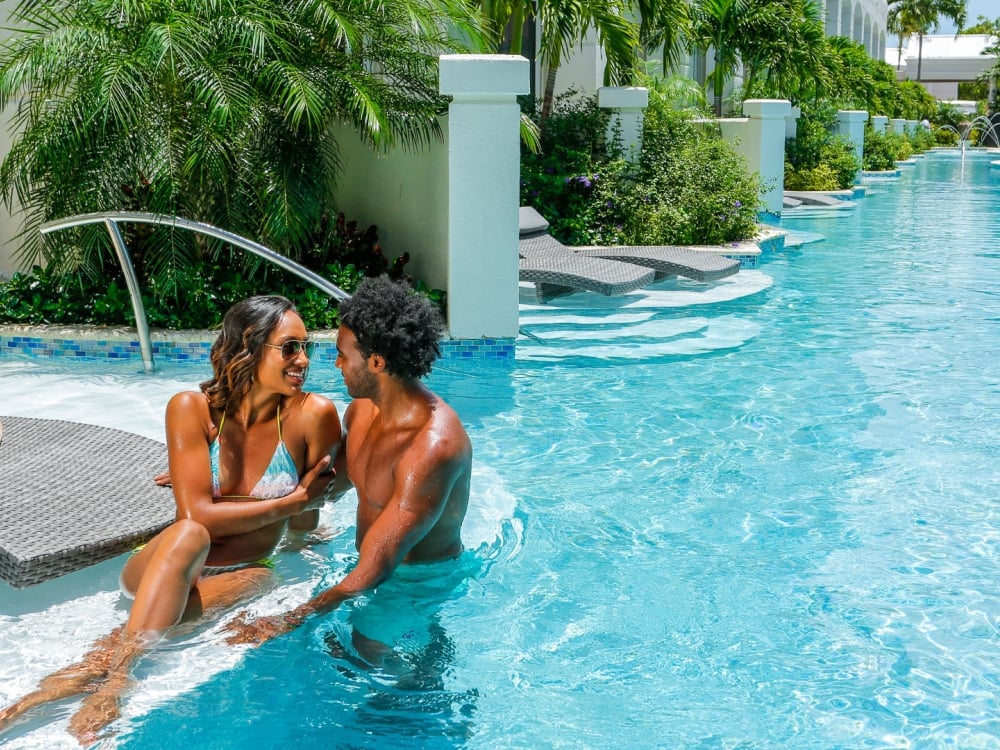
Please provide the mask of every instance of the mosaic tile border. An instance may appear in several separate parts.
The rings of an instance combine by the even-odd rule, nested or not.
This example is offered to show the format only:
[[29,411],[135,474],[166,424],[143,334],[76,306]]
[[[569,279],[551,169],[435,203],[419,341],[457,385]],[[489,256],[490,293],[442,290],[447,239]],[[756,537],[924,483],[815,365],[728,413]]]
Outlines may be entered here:
[[[124,328],[100,333],[89,331],[67,332],[63,330],[47,333],[36,326],[26,327],[0,327],[0,356],[12,354],[36,357],[54,357],[141,361],[142,357],[138,340]],[[516,341],[512,338],[484,338],[480,339],[448,339],[441,342],[441,361],[454,362],[495,363],[514,362]],[[167,333],[153,334],[152,347],[154,360],[163,360],[175,362],[208,362],[211,345],[215,335],[181,334],[174,337]],[[336,357],[334,337],[330,335],[319,335],[314,359],[319,363],[332,365]]]

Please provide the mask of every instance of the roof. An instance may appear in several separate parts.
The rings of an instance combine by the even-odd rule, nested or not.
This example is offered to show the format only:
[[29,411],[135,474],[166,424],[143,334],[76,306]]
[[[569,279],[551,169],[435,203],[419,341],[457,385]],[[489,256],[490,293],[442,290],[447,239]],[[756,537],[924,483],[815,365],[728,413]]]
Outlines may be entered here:
[[903,79],[915,79],[918,66],[918,53],[920,57],[920,81],[972,81],[996,63],[998,57],[981,54],[995,41],[995,37],[985,34],[969,34],[965,35],[924,35],[922,49],[918,35],[912,35],[905,41],[900,64],[898,45],[886,45],[885,61],[894,67],[898,67],[898,78]]

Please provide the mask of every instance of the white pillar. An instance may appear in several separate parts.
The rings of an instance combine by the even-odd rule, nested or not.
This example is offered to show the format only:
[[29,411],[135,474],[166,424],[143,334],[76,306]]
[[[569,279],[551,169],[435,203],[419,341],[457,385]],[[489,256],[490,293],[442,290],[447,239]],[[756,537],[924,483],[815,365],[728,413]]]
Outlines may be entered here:
[[520,110],[515,96],[529,93],[529,63],[524,57],[505,55],[441,55],[440,64],[439,93],[453,97],[449,107],[448,172],[448,325],[452,338],[515,337],[518,331],[518,224],[520,156]]
[[759,173],[763,187],[762,201],[767,212],[780,215],[783,204],[784,155],[786,122],[791,113],[790,101],[784,100],[764,100],[754,99],[743,102],[743,112],[747,120],[743,140],[737,144],[737,150],[745,156],[751,171]]
[[837,112],[838,124],[837,134],[844,136],[853,143],[858,161],[863,163],[864,131],[864,127],[868,119],[867,111],[851,110],[841,110]]
[[886,133],[888,120],[888,116],[872,116],[872,125],[874,132],[881,134]]
[[891,132],[895,134],[905,134],[906,119],[895,118],[890,120]]
[[785,121],[785,136],[786,140],[791,139],[795,139],[797,136],[797,122],[801,115],[801,108],[797,106],[792,106],[789,114]]
[[905,119],[906,127],[905,129],[906,133],[911,134],[915,132],[917,127],[918,121],[915,119]]
[[612,110],[608,124],[607,137],[609,144],[616,138],[620,138],[622,148],[627,159],[637,161],[640,152],[644,110],[648,105],[649,96],[648,89],[641,87],[600,87],[598,91],[598,104],[600,108]]

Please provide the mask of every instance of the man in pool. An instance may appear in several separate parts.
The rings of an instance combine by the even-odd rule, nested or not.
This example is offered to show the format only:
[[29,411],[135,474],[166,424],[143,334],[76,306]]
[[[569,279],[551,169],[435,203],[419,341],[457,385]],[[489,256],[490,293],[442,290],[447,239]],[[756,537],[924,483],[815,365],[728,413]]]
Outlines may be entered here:
[[364,280],[351,299],[341,302],[336,363],[352,401],[345,413],[346,434],[337,463],[346,467],[337,480],[345,478],[356,487],[358,497],[356,543],[359,553],[357,565],[336,585],[321,592],[288,613],[249,620],[244,612],[230,623],[230,643],[260,643],[300,625],[309,615],[330,611],[345,600],[369,591],[388,579],[400,563],[424,563],[456,558],[462,550],[461,528],[468,506],[473,448],[457,414],[419,380],[429,373],[438,353],[444,323],[429,301],[386,277]]

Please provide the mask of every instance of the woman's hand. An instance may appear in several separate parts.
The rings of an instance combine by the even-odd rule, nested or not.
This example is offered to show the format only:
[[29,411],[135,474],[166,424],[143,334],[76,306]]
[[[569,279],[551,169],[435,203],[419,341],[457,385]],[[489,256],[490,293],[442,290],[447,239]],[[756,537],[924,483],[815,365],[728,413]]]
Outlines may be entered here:
[[332,460],[329,456],[325,456],[303,475],[296,490],[304,489],[307,497],[304,504],[299,512],[312,510],[320,508],[327,499],[327,492],[336,476],[332,466]]

